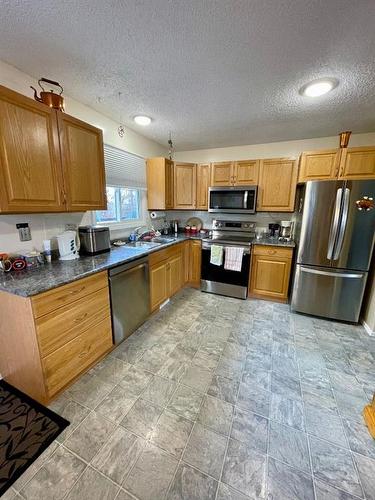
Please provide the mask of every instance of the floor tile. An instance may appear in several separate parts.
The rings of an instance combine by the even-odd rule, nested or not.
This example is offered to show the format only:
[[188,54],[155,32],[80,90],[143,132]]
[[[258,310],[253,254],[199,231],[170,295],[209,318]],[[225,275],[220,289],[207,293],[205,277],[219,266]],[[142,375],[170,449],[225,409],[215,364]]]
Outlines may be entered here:
[[242,382],[240,385],[239,392],[236,405],[246,410],[254,412],[267,417],[269,416],[270,400],[271,394],[269,391],[265,391],[261,389],[248,384]]
[[254,385],[258,388],[269,391],[271,387],[271,372],[263,369],[261,366],[253,364],[247,363],[243,372],[242,377],[242,381],[250,385]]
[[57,442],[62,443],[69,436],[88,414],[89,414],[90,410],[77,403],[74,401],[70,400],[64,396],[61,396],[53,402],[49,407],[53,411],[54,411],[69,421],[70,425],[57,437]]
[[298,379],[287,375],[283,375],[272,371],[271,380],[271,392],[293,399],[301,399],[301,390],[300,383]]
[[188,440],[193,424],[192,422],[184,418],[174,414],[166,410],[161,415],[156,426],[151,435],[151,441],[156,445],[165,450],[177,458],[179,459]]
[[307,432],[321,438],[343,447],[348,448],[348,443],[344,431],[341,419],[336,411],[325,408],[307,404],[305,407],[305,419]]
[[314,500],[314,493],[313,484],[311,476],[269,457],[268,464],[268,495],[270,499],[279,500]]
[[222,357],[220,360],[218,365],[216,369],[216,375],[232,379],[240,379],[242,374],[243,362],[234,359],[230,359]]
[[125,479],[123,483],[124,488],[141,500],[152,500],[161,499],[165,497],[169,485],[172,479],[178,463],[179,462],[164,451],[150,444],[148,444],[144,449],[130,473]]
[[146,439],[150,437],[162,412],[161,408],[142,399],[138,399],[127,414],[125,416],[121,422],[121,425],[137,435]]
[[246,496],[223,483],[220,483],[218,489],[217,500],[248,500],[249,498],[250,497]]
[[302,393],[305,404],[309,404],[317,406],[322,406],[327,408],[331,410],[338,410],[337,406],[332,389],[327,389],[320,391],[316,391],[314,387],[310,385],[312,384],[302,382],[301,386],[302,388]]
[[272,360],[272,371],[276,372],[282,375],[289,376],[298,379],[299,377],[299,370],[297,362],[295,359],[277,355],[273,353]]
[[230,438],[227,453],[225,459],[222,477],[222,481],[230,486],[251,497],[260,498],[265,498],[266,457],[263,455],[246,446],[245,444]]
[[196,424],[191,434],[183,455],[183,461],[197,468],[201,471],[210,475],[217,479],[220,478],[221,471],[228,439],[198,424]]
[[148,372],[137,366],[130,366],[124,376],[119,382],[119,385],[126,390],[128,394],[136,397],[140,395],[150,382],[152,378],[152,374]]
[[107,420],[93,410],[67,439],[64,444],[69,449],[87,461],[90,461],[109,438],[110,435],[116,428],[115,424]]
[[235,380],[222,377],[215,375],[214,374],[211,384],[208,389],[207,393],[212,396],[230,403],[235,404],[237,399],[237,395],[239,387],[239,380]]
[[92,468],[88,467],[71,490],[65,500],[114,500],[120,488],[114,484]]
[[328,484],[318,480],[314,480],[314,485],[315,483],[316,500],[356,500],[358,497],[353,496],[341,490],[335,488]]
[[298,400],[291,399],[277,394],[272,394],[271,398],[270,413],[270,418],[282,424],[287,425],[300,430],[304,430],[305,426],[304,421],[304,414],[302,401]]
[[232,419],[233,407],[228,403],[210,396],[206,396],[202,404],[198,417],[198,422],[220,434],[228,435],[230,431],[231,419]]
[[123,479],[131,469],[145,446],[145,441],[121,427],[118,427],[114,432],[95,457],[92,462],[93,466],[107,476],[120,485]]
[[270,456],[304,472],[311,473],[308,445],[306,433],[297,430],[287,426],[282,425],[276,422],[271,421],[270,426],[269,447],[268,452]]
[[158,375],[169,379],[178,382],[184,375],[188,369],[191,363],[186,362],[182,362],[178,359],[176,359],[169,357],[158,372]]
[[265,352],[257,351],[248,351],[245,366],[245,370],[247,370],[249,365],[253,365],[255,364],[263,368],[264,370],[269,371],[271,370],[271,356],[269,352],[263,353]]
[[375,459],[375,441],[370,434],[368,429],[366,426],[364,421],[361,423],[357,421],[346,419],[344,417],[343,421],[345,432],[349,442],[350,449],[355,452],[366,456]]
[[67,396],[72,398],[75,401],[93,410],[105,397],[113,388],[113,384],[108,384],[95,375],[85,374],[66,391]]
[[121,489],[117,496],[115,500],[133,500],[136,498],[130,494],[126,491],[122,489]]
[[144,346],[140,345],[135,342],[130,338],[128,338],[117,347],[112,353],[113,356],[131,364],[136,363],[140,359],[142,355],[146,350]]
[[118,383],[126,374],[131,366],[127,363],[119,359],[112,356],[107,356],[91,369],[88,373],[94,375],[98,376],[103,381],[113,385]]
[[128,392],[128,390],[124,388],[119,385],[117,385],[103,400],[96,408],[96,412],[108,419],[114,422],[119,423],[124,417],[134,404],[137,398],[137,397]]
[[143,393],[142,398],[158,405],[162,407],[168,404],[177,386],[178,385],[174,382],[155,375]]
[[234,413],[231,431],[231,437],[246,444],[248,446],[262,453],[266,453],[267,449],[268,427],[268,419],[253,413],[244,411],[239,408],[235,408]]
[[195,355],[192,361],[192,364],[196,366],[200,366],[206,369],[211,370],[215,370],[218,364],[220,357],[218,354],[205,352],[204,350],[200,349],[199,349]]
[[344,448],[340,448],[330,443],[311,437],[310,440],[312,463],[313,472],[315,477],[341,489],[353,495],[362,496],[362,491],[356,471],[354,467],[352,457],[350,452]]
[[375,460],[370,459],[361,455],[353,454],[354,459],[356,464],[361,482],[367,499],[370,500],[375,500]]
[[47,461],[21,492],[22,496],[28,500],[55,500],[62,499],[70,489],[86,467],[85,463],[67,450],[60,446],[48,461]]
[[211,371],[203,368],[199,366],[191,365],[180,380],[180,384],[181,383],[203,393],[206,392],[207,388],[211,382],[213,376]]
[[186,464],[181,463],[178,469],[175,477],[171,485],[167,498],[169,500],[214,500],[218,484],[214,479],[193,468]]
[[181,385],[176,391],[173,396],[167,407],[171,411],[183,417],[194,421],[198,415],[203,399],[203,394],[195,391],[189,387],[186,387]]

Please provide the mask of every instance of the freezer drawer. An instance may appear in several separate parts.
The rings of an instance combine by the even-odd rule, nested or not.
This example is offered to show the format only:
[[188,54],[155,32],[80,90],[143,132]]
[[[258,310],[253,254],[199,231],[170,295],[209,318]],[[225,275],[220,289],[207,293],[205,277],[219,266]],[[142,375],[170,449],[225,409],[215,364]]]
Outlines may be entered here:
[[291,307],[294,311],[335,319],[352,322],[358,322],[367,276],[366,272],[349,271],[318,267],[313,267],[297,265],[295,275]]

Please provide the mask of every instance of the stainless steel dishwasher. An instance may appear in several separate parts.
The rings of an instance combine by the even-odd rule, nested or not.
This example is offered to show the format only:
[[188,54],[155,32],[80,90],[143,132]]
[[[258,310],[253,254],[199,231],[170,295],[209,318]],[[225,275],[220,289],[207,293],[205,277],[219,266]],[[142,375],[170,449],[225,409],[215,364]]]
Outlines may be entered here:
[[124,340],[132,333],[146,320],[150,313],[149,278],[149,272],[148,257],[144,257],[122,265],[110,269],[109,274],[111,305],[112,323],[114,343],[118,344]]

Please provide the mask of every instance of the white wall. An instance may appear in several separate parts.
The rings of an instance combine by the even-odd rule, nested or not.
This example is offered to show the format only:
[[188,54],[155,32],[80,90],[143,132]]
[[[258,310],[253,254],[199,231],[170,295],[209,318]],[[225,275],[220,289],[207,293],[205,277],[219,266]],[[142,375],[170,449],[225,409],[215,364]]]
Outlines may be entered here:
[[[72,214],[10,215],[0,215],[0,251],[11,252],[17,252],[29,250],[35,248],[41,250],[43,239],[51,238],[64,230],[66,224],[87,224],[92,222],[89,213]],[[167,149],[161,145],[148,139],[126,127],[124,137],[120,138],[117,133],[118,123],[75,100],[64,95],[66,112],[103,130],[104,142],[113,146],[144,157],[163,156],[167,155]],[[36,81],[31,77],[0,60],[0,84],[30,97],[34,95],[29,85],[39,88]],[[31,228],[32,240],[28,242],[20,242],[15,223],[28,222]],[[116,237],[123,234],[117,233]]]
[[[200,150],[175,152],[174,159],[181,161],[200,163],[218,161],[257,159],[277,157],[293,157],[298,158],[301,152],[305,151],[321,149],[337,148],[339,143],[338,135],[331,137],[317,138],[309,139],[259,144]],[[375,132],[363,134],[352,134],[350,141],[350,146],[354,147],[356,146],[375,145]]]

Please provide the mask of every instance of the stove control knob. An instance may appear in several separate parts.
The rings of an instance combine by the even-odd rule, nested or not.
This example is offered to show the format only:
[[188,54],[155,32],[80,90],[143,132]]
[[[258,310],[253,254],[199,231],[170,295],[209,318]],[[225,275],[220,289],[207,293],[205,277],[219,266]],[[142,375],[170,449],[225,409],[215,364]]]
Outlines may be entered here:
[[244,228],[249,228],[249,224],[244,224]]

